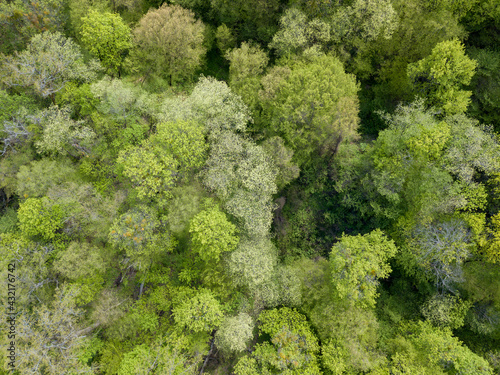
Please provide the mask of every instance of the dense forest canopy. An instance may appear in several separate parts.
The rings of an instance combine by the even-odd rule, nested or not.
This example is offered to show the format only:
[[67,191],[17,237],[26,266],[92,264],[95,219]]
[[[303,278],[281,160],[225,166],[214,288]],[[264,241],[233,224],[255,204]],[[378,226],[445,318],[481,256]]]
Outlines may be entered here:
[[5,314],[2,324],[0,373],[57,375],[68,374],[136,375],[145,374],[324,375],[357,374],[384,375],[491,375],[500,373],[500,4],[496,0],[9,0],[0,2],[0,295]]

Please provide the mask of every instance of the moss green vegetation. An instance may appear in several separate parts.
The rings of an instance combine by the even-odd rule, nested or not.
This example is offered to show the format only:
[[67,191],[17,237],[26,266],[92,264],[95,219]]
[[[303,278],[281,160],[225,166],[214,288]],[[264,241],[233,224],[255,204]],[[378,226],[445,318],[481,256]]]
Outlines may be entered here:
[[54,375],[92,374],[101,375],[390,375],[492,375],[500,372],[500,2],[496,0],[176,0],[0,0],[0,297],[2,308],[16,312],[15,324],[2,318],[0,362],[0,373]]

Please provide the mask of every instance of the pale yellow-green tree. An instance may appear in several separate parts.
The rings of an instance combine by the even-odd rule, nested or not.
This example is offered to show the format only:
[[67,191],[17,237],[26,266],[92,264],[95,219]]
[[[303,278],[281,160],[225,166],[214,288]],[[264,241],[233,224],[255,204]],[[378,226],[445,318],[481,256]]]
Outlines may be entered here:
[[21,52],[17,52],[13,55],[5,57],[1,63],[3,72],[0,76],[1,82],[10,87],[20,86],[25,87],[31,87],[38,96],[49,97],[55,103],[55,93],[61,90],[67,82],[72,80],[89,81],[95,78],[96,65],[86,65],[83,61],[83,57],[78,46],[70,39],[57,32],[45,32],[36,35],[31,39],[27,49]]
[[190,77],[200,65],[206,51],[203,45],[205,26],[200,20],[196,20],[193,12],[176,5],[165,5],[155,10],[151,9],[147,14],[142,17],[133,31],[134,41],[136,46],[132,53],[132,57],[136,69],[143,73],[147,74],[152,70],[156,73],[168,77],[171,83],[180,79]]

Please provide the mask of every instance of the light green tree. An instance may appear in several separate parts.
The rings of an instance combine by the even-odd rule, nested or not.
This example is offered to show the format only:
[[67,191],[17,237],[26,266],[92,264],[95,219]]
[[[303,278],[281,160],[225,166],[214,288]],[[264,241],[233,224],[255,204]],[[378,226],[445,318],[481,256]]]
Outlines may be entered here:
[[251,240],[241,241],[237,249],[231,253],[228,261],[229,271],[233,278],[235,284],[246,286],[252,291],[258,291],[259,287],[270,281],[274,274],[277,261],[275,251],[270,240],[264,239],[259,240]]
[[280,80],[271,94],[266,96],[262,104],[266,117],[295,153],[295,158],[301,165],[310,160],[313,152],[318,152],[322,154],[335,153],[341,141],[353,140],[357,137],[358,115],[358,101],[357,97],[358,87],[354,76],[345,73],[342,63],[335,57],[323,55],[314,58],[310,61],[299,61],[290,67],[291,71],[288,77]]
[[141,18],[133,31],[135,47],[132,51],[132,56],[135,68],[146,74],[151,70],[158,74],[167,76],[171,82],[190,77],[199,66],[206,51],[203,45],[205,26],[200,20],[196,20],[192,11],[185,9],[178,5],[169,5],[165,4],[158,9],[152,9]]
[[296,164],[292,162],[293,155],[293,151],[286,147],[284,141],[281,137],[276,136],[274,137],[268,138],[261,144],[267,155],[271,158],[272,162],[271,164],[277,168],[276,175],[276,183],[278,190],[282,189],[292,181],[298,177],[300,173],[300,169]]
[[209,290],[201,290],[192,297],[181,302],[178,306],[174,307],[173,312],[174,319],[177,326],[190,332],[198,333],[203,332],[209,332],[217,327],[222,323],[224,315],[222,308],[219,302]]
[[458,329],[464,325],[466,315],[472,304],[470,301],[465,301],[456,296],[450,295],[443,295],[437,294],[432,297],[422,306],[421,311],[425,318],[434,325],[440,327],[448,327],[451,329]]
[[226,353],[242,352],[246,349],[250,340],[252,339],[253,335],[254,322],[251,316],[245,313],[241,313],[233,317],[226,317],[216,333],[215,340],[217,347]]
[[157,199],[165,204],[165,199],[170,198],[170,192],[175,184],[175,175],[178,165],[173,156],[167,153],[164,153],[162,148],[155,144],[150,140],[146,140],[140,146],[121,151],[117,160],[118,164],[123,166],[123,174],[131,180],[140,199]]
[[76,171],[71,165],[71,164],[64,161],[50,160],[45,158],[38,161],[33,161],[27,165],[21,166],[16,176],[17,182],[16,193],[21,197],[28,198],[39,198],[47,194],[50,188],[60,185],[69,180],[72,180],[76,178]]
[[387,261],[396,254],[397,249],[393,241],[389,239],[378,229],[366,235],[350,236],[343,235],[339,242],[334,245],[331,252],[330,261],[332,268],[332,280],[334,287],[340,298],[350,300],[356,305],[374,307],[377,295],[376,289],[378,284],[378,279],[385,278],[389,275],[391,269]]
[[63,226],[65,215],[62,207],[50,201],[46,196],[42,198],[29,198],[20,205],[18,212],[19,227],[22,233],[29,237],[40,238],[46,241],[56,238],[56,231],[60,230]]
[[55,104],[55,94],[63,88],[66,83],[72,80],[83,81],[90,81],[94,79],[97,66],[93,64],[87,65],[83,62],[83,57],[78,46],[70,39],[57,32],[45,32],[36,35],[32,38],[26,50],[4,58],[2,62],[2,69],[4,73],[1,77],[2,82],[9,87],[19,86],[26,87],[32,87],[35,93],[43,97],[50,97]]
[[233,251],[236,247],[239,240],[236,234],[236,226],[228,220],[226,214],[220,211],[216,206],[200,212],[190,221],[189,230],[191,234],[192,248],[205,262],[218,261],[221,254],[227,252]]
[[236,132],[245,132],[248,123],[252,121],[249,110],[241,98],[233,92],[225,82],[219,81],[211,77],[201,77],[189,97],[185,100],[176,98],[165,100],[161,106],[157,118],[162,122],[179,120],[194,121],[204,125],[209,134],[210,140],[216,140],[221,131],[228,130]]
[[266,52],[259,47],[250,43],[243,42],[239,48],[232,49],[226,52],[225,56],[230,62],[229,75],[231,88],[236,94],[240,95],[246,104],[251,108],[255,110],[257,105],[258,93],[260,86],[260,79],[262,74],[268,63],[269,59]]
[[445,114],[451,114],[462,113],[466,111],[470,100],[471,92],[462,89],[462,87],[470,84],[473,75],[478,63],[465,55],[464,46],[457,38],[453,40],[441,42],[436,45],[429,56],[415,63],[408,65],[408,75],[414,86],[416,93],[424,97],[428,105],[441,109]]
[[268,310],[261,313],[258,318],[259,326],[259,331],[261,335],[269,335],[271,342],[266,342],[257,346],[254,355],[257,360],[264,369],[275,371],[285,371],[285,373],[296,374],[305,373],[318,375],[321,373],[317,360],[317,355],[319,351],[319,347],[318,340],[312,331],[304,315],[293,309],[284,307],[278,309]]
[[80,32],[82,44],[101,61],[103,65],[112,71],[117,71],[120,75],[123,60],[128,49],[132,47],[131,38],[131,30],[123,21],[121,17],[117,14],[106,12],[100,12],[90,8],[87,16],[82,18],[82,24]]
[[139,199],[157,199],[161,204],[165,204],[167,199],[172,197],[171,189],[175,186],[176,181],[186,178],[189,173],[202,165],[207,147],[205,141],[203,128],[194,122],[178,121],[174,122],[162,123],[157,125],[157,133],[144,140],[141,145],[121,151],[117,161],[123,168],[123,173],[134,183]]
[[272,211],[273,205],[271,199],[276,190],[275,177],[275,171],[263,149],[252,142],[245,139],[236,134],[226,131],[220,135],[216,142],[212,145],[203,176],[203,183],[221,199],[227,211],[241,221],[245,231],[251,235],[265,235],[269,231],[272,219]]
[[69,107],[61,108],[52,105],[50,108],[39,113],[36,120],[42,129],[41,139],[34,143],[39,153],[55,154],[64,155],[68,154],[74,157],[81,156],[89,154],[94,143],[96,136],[93,130],[88,127],[83,125],[83,121],[75,121],[70,118],[70,111]]
[[236,43],[236,39],[231,29],[227,25],[223,24],[217,27],[215,36],[216,40],[217,47],[223,55],[231,48],[235,47]]
[[315,46],[321,48],[331,40],[331,25],[318,18],[309,20],[305,13],[293,7],[286,10],[280,21],[280,30],[274,36],[269,46],[276,50],[277,54],[281,56],[289,56],[293,54],[299,54],[308,48]]
[[84,331],[81,327],[82,310],[76,307],[74,291],[69,288],[56,289],[54,301],[50,304],[42,304],[34,308],[32,313],[25,312],[20,318],[18,323],[19,339],[18,357],[16,359],[16,367],[23,373],[69,374],[73,371],[85,371],[89,368],[78,360],[79,350],[83,345],[85,336]]
[[[427,322],[418,322],[414,323],[408,323],[401,327],[401,332],[399,335],[399,343],[394,342],[394,347],[399,355],[395,357],[406,362],[406,366],[411,366],[428,370],[433,367],[441,368],[445,374],[451,371],[458,373],[477,375],[482,375],[493,374],[492,369],[486,360],[473,352],[453,335],[449,329],[442,329],[434,327]],[[395,369],[402,365],[393,359],[393,365]]]

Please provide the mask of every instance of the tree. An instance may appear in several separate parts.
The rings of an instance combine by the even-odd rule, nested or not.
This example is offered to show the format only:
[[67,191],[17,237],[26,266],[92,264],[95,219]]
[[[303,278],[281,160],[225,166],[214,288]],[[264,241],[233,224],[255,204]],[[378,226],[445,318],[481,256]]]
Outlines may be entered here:
[[237,249],[230,254],[227,261],[228,267],[227,271],[232,278],[233,282],[236,286],[242,286],[248,289],[256,303],[261,304],[274,305],[279,298],[279,290],[275,287],[273,278],[275,274],[277,261],[276,252],[272,243],[269,239],[261,238],[249,240],[242,240]]
[[243,41],[240,47],[232,49],[226,52],[225,57],[230,61],[229,76],[231,89],[240,96],[250,108],[254,109],[257,104],[258,93],[260,86],[260,77],[268,63],[268,56],[262,49],[256,46]]
[[94,79],[96,68],[95,64],[87,66],[83,62],[83,57],[77,45],[71,39],[64,37],[60,32],[45,32],[36,35],[31,39],[27,49],[21,52],[16,52],[14,56],[5,57],[2,65],[4,73],[1,77],[3,83],[10,87],[17,86],[32,87],[35,93],[43,97],[50,97],[55,104],[55,93],[61,90],[67,82],[72,80],[87,81]]
[[130,178],[134,185],[140,199],[149,199],[156,198],[161,204],[165,204],[167,199],[172,197],[171,190],[177,181],[186,178],[191,171],[200,167],[203,162],[207,146],[205,142],[204,131],[202,127],[193,122],[178,121],[159,124],[157,126],[157,133],[143,141],[141,145],[124,150],[119,155],[117,161],[123,168],[123,172],[126,177]]
[[[463,280],[462,271],[461,267],[463,262],[470,257],[473,247],[470,236],[470,232],[463,221],[453,219],[432,223],[425,225],[420,224],[416,226],[409,240],[408,249],[413,256],[418,265],[424,268],[425,271],[435,279],[435,284],[439,292],[456,292],[455,284]],[[406,258],[406,269],[411,269],[411,260]]]
[[160,121],[175,121],[179,120],[194,121],[204,125],[208,133],[211,140],[217,140],[221,131],[228,130],[235,132],[242,132],[246,131],[247,124],[252,121],[249,110],[241,98],[232,91],[225,82],[219,81],[211,77],[201,77],[189,97],[184,100],[178,98],[174,99],[166,99],[161,106],[160,112],[157,116]]
[[496,51],[484,49],[470,49],[470,57],[478,62],[478,67],[476,73],[471,80],[472,92],[470,111],[472,117],[479,120],[484,123],[493,125],[498,132],[499,129],[497,124],[500,122],[499,112],[500,106],[500,53]]
[[397,14],[391,2],[386,0],[355,0],[352,5],[340,8],[338,12],[332,17],[332,38],[337,42],[341,42],[346,43],[352,47],[358,46],[360,42],[373,42],[380,36],[386,39],[390,39],[398,25]]
[[34,143],[39,153],[55,154],[64,155],[68,154],[75,157],[89,154],[94,143],[96,136],[92,129],[83,125],[83,121],[75,121],[70,118],[70,110],[68,107],[64,108],[60,108],[56,106],[51,106],[50,108],[41,112],[36,116],[35,121],[42,130],[41,139]]
[[427,373],[437,373],[440,369],[444,373],[454,372],[459,374],[484,375],[494,374],[492,369],[486,360],[473,352],[455,337],[454,337],[449,329],[441,329],[433,327],[427,322],[406,323],[401,327],[393,346],[398,353],[392,357],[392,364],[394,370],[400,370],[403,366],[412,368],[425,369]]
[[165,4],[157,10],[151,10],[141,18],[133,32],[136,46],[134,51],[135,65],[140,71],[147,72],[152,69],[156,73],[166,75],[170,80],[170,85],[174,81],[191,76],[200,65],[202,58],[206,51],[203,45],[204,31],[204,24],[199,20],[195,20],[193,12],[176,5],[169,6]]
[[293,155],[293,151],[289,149],[285,146],[284,141],[281,137],[275,136],[265,140],[261,145],[267,154],[272,160],[272,164],[277,168],[276,177],[276,183],[278,190],[281,190],[292,181],[298,177],[300,173],[300,169],[296,164],[292,162]]
[[207,262],[214,261],[218,261],[221,253],[233,251],[236,247],[239,240],[236,234],[236,226],[229,221],[224,213],[219,210],[218,207],[214,206],[197,214],[190,222],[189,231],[191,235],[193,251],[199,254],[202,259]]
[[236,39],[233,34],[230,28],[227,25],[223,24],[217,27],[215,36],[216,40],[217,47],[222,54],[224,54],[230,49],[234,48],[236,43]]
[[253,335],[254,322],[250,315],[245,313],[241,313],[233,317],[228,317],[224,319],[215,335],[215,342],[218,348],[227,353],[241,352],[246,349],[250,340],[252,339]]
[[[365,148],[366,152],[362,153],[348,151],[345,147],[345,156],[337,158],[337,162],[346,164],[340,167],[337,188],[344,195],[346,204],[356,207],[365,215],[375,213],[376,217],[392,220],[398,220],[404,216],[410,226],[412,221],[428,222],[439,215],[452,213],[458,210],[473,212],[484,209],[486,202],[484,186],[475,179],[482,173],[489,175],[494,174],[498,167],[498,143],[487,129],[481,129],[476,122],[462,115],[448,116],[441,122],[432,111],[424,109],[422,99],[408,106],[399,106],[393,115],[383,116],[389,126],[387,130],[382,131],[372,147]],[[347,187],[354,182],[357,187]]]
[[29,198],[39,198],[47,194],[47,193],[51,187],[63,184],[66,181],[74,179],[76,174],[75,169],[68,163],[61,161],[44,159],[37,161],[33,161],[27,165],[21,166],[17,175],[17,185],[16,192],[20,197]]
[[229,26],[237,32],[238,40],[254,40],[260,43],[268,43],[272,36],[276,30],[277,19],[280,9],[280,3],[276,0],[252,0],[248,1],[240,0],[235,1],[221,0],[209,0],[211,7],[211,12],[215,17],[217,24],[223,23]]
[[[271,339],[262,344],[258,344],[253,356],[257,361],[252,368],[258,363],[258,368],[263,369],[257,373],[276,373],[303,374],[320,375],[320,371],[316,356],[319,350],[318,341],[306,320],[305,316],[301,314],[294,309],[283,307],[283,308],[264,311],[260,314],[258,319],[260,336],[267,336]],[[241,375],[249,373],[239,370],[236,374]],[[252,364],[247,360],[242,360],[249,364]]]
[[246,232],[251,235],[265,236],[270,228],[272,217],[272,194],[276,193],[275,176],[275,171],[262,148],[236,134],[226,131],[219,135],[217,142],[213,143],[203,176],[203,182],[207,188],[215,192],[222,201],[226,210],[240,220]]
[[119,15],[107,12],[102,13],[90,8],[88,15],[82,18],[83,23],[80,30],[82,44],[93,54],[99,58],[103,65],[112,71],[116,71],[120,74],[124,57],[130,47],[132,47],[131,40],[131,33],[130,29],[123,21]]
[[50,201],[46,196],[42,198],[29,198],[20,205],[18,212],[19,226],[22,233],[29,237],[40,238],[46,241],[54,239],[56,236],[56,232],[63,227],[64,220],[65,216],[62,207]]
[[357,138],[358,114],[358,101],[357,97],[358,87],[354,76],[345,73],[341,62],[335,57],[323,55],[308,61],[301,60],[292,65],[290,74],[277,83],[274,92],[266,98],[262,105],[266,113],[265,116],[295,153],[295,157],[299,164],[303,164],[307,162],[313,152],[319,152],[323,154],[335,153],[340,143]]
[[470,301],[464,301],[457,296],[437,294],[432,297],[422,306],[421,310],[424,317],[434,325],[440,327],[448,327],[451,329],[456,329],[462,327],[465,322],[465,317],[472,304]]
[[374,307],[377,295],[376,290],[378,283],[378,279],[387,277],[390,273],[391,269],[387,262],[392,257],[396,254],[397,249],[393,241],[386,238],[382,231],[377,230],[365,235],[349,236],[343,235],[340,241],[333,246],[330,258],[330,262],[332,266],[332,280],[334,287],[340,298],[347,298],[357,305]]
[[441,42],[436,45],[429,56],[417,62],[408,65],[408,74],[418,95],[422,95],[426,100],[428,105],[436,107],[443,110],[447,114],[453,114],[465,112],[470,101],[471,91],[460,90],[462,86],[470,84],[473,75],[477,66],[477,62],[466,56],[464,51],[464,47],[457,38],[453,40]]
[[280,29],[273,37],[273,39],[269,46],[276,50],[277,54],[281,56],[289,56],[302,53],[308,48],[315,46],[322,50],[331,40],[331,26],[324,21],[318,18],[308,20],[306,15],[300,10],[296,8],[288,8],[280,20]]
[[175,242],[171,240],[168,232],[163,228],[163,224],[157,218],[157,213],[152,209],[146,206],[138,205],[128,211],[115,220],[111,228],[108,236],[109,242],[120,249],[125,250],[128,257],[130,257],[136,267],[142,270],[149,269],[154,260],[160,257],[173,249]]
[[31,314],[25,313],[19,320],[19,351],[16,366],[22,373],[30,373],[65,374],[69,374],[73,371],[83,371],[89,368],[78,360],[79,350],[83,345],[85,336],[83,330],[79,330],[80,321],[83,311],[76,307],[74,291],[69,288],[57,289],[53,303],[49,305],[44,304],[37,306]]
[[174,319],[178,327],[188,329],[186,330],[195,333],[204,332],[210,332],[222,323],[224,315],[220,304],[210,291],[206,290],[201,290],[194,296],[181,302],[178,306],[174,307],[173,312]]
[[65,25],[64,0],[40,0],[35,2],[21,1],[9,1],[0,3],[0,34],[4,36],[0,42],[0,52],[7,54],[11,54],[17,51],[24,49],[30,38],[39,33],[46,31],[63,31]]

